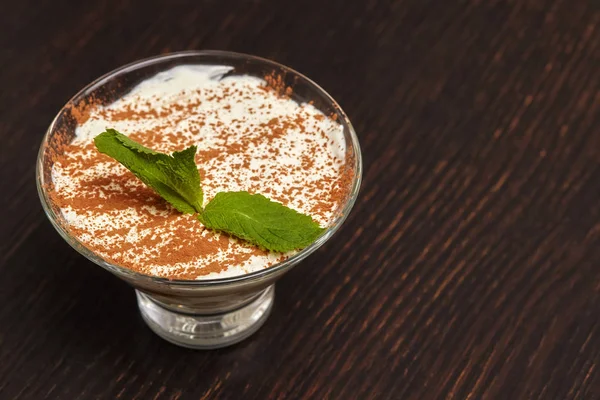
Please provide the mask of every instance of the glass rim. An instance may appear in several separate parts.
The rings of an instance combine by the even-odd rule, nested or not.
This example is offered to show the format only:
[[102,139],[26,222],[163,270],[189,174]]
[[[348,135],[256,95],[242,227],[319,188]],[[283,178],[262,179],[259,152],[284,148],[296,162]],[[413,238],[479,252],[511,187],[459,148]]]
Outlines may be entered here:
[[[262,278],[290,268],[314,252],[326,242],[342,225],[355,203],[359,192],[362,178],[362,160],[360,147],[357,135],[347,115],[339,105],[327,92],[311,79],[289,67],[271,60],[256,56],[235,52],[212,50],[196,51],[192,50],[163,54],[138,60],[119,67],[99,77],[87,85],[70,98],[59,111],[52,121],[43,137],[38,153],[36,167],[36,183],[39,197],[46,215],[54,227],[65,241],[78,252],[94,263],[119,276],[125,276],[137,280],[141,279],[150,280],[154,283],[183,287],[188,286],[192,287],[225,285],[250,281]],[[108,262],[91,250],[77,238],[69,233],[59,221],[58,217],[51,206],[51,201],[47,193],[42,171],[45,151],[50,137],[60,116],[67,107],[90,91],[100,87],[110,80],[121,74],[164,61],[196,56],[219,57],[254,60],[268,65],[302,79],[328,101],[342,118],[340,122],[344,128],[348,130],[351,140],[354,176],[349,194],[346,202],[331,225],[313,243],[277,264],[260,270],[245,274],[222,278],[187,280],[166,278],[141,273],[119,265]]]

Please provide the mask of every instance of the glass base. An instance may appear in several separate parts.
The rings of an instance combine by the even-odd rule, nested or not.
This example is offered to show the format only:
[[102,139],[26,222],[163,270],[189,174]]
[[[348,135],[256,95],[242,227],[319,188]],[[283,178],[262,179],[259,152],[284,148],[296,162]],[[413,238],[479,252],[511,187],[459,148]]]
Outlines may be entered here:
[[274,284],[258,294],[256,298],[240,308],[225,313],[206,315],[182,313],[175,312],[162,306],[146,294],[136,290],[137,300],[143,319],[154,332],[169,342],[180,346],[197,349],[214,349],[229,346],[239,342],[253,334],[263,325],[270,313],[274,299]]

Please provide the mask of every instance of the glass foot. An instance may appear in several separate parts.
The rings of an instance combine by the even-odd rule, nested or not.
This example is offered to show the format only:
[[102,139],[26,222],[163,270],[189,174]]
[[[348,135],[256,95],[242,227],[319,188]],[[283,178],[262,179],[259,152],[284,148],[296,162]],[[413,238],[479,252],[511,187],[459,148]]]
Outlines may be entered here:
[[197,349],[214,349],[229,346],[239,342],[253,334],[263,325],[270,313],[274,299],[274,285],[259,293],[255,299],[240,308],[224,313],[207,315],[180,313],[165,308],[146,294],[136,290],[137,300],[143,319],[154,332],[166,340],[180,346]]

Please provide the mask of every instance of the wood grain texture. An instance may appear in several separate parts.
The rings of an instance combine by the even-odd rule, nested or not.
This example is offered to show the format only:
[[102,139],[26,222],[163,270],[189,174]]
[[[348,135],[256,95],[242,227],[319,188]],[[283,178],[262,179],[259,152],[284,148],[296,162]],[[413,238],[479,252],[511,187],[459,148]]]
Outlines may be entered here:
[[[333,1],[215,1],[195,2],[21,0],[4,2],[0,16],[0,193],[2,216],[0,238],[0,399],[356,399],[600,399],[600,4],[594,1],[477,1],[473,0]],[[188,49],[222,49],[256,54],[287,64],[313,78],[335,97],[352,119],[361,141],[365,164],[364,185],[359,201],[340,234],[278,283],[275,310],[264,327],[248,341],[222,351],[198,352],[174,347],[154,335],[139,318],[132,289],[69,249],[44,218],[34,185],[34,164],[40,140],[55,113],[79,88],[115,67],[153,54]]]

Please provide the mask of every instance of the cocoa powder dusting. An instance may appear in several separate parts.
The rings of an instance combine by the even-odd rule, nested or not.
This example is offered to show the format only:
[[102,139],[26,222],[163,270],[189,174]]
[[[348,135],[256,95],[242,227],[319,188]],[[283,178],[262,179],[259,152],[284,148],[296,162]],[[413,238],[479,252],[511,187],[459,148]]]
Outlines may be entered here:
[[[319,124],[332,124],[330,119],[305,107],[297,107],[288,114],[264,117],[273,113],[271,104],[244,106],[258,96],[263,97],[275,94],[282,101],[288,101],[292,89],[285,86],[283,76],[273,74],[265,77],[266,85],[249,86],[237,83],[222,90],[189,91],[168,101],[155,97],[148,99],[139,98],[118,108],[102,107],[92,98],[69,108],[79,127],[94,119],[105,121],[106,128],[125,122],[134,128],[123,132],[144,145],[162,152],[181,150],[193,144],[199,146],[196,158],[205,194],[205,204],[216,192],[224,190],[245,190],[251,193],[262,193],[274,200],[307,213],[324,225],[332,220],[346,201],[354,178],[350,161],[336,158],[329,149],[333,142]],[[271,254],[234,238],[208,230],[193,216],[179,213],[124,167],[111,158],[99,153],[90,139],[77,139],[71,143],[63,143],[52,155],[53,185],[47,188],[51,201],[62,210],[67,220],[81,222],[69,224],[67,229],[85,245],[108,261],[141,273],[175,279],[191,280],[227,270],[231,266],[244,266],[256,257],[269,257],[268,265],[273,265],[289,256],[284,254]],[[247,107],[241,117],[230,118],[236,107]],[[255,124],[248,123],[249,116],[264,120]],[[200,111],[204,104],[214,104],[213,108]]]

